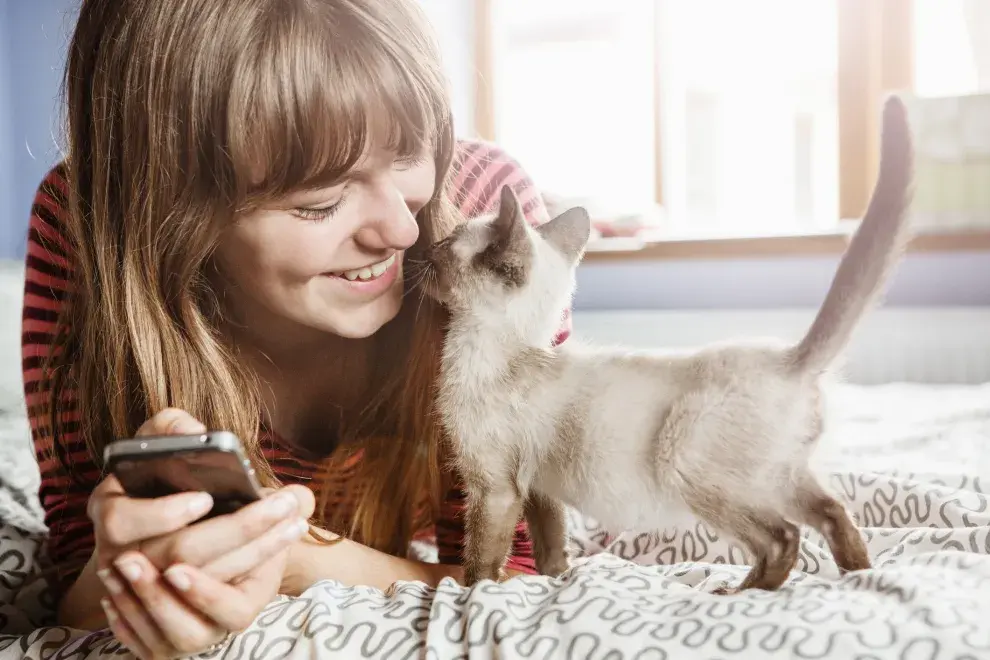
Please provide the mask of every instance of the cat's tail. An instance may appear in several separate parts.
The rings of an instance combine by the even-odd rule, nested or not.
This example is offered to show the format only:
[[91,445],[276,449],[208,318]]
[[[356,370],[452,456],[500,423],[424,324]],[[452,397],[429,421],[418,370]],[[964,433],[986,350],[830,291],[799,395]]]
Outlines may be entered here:
[[879,173],[867,210],[840,263],[824,302],[805,337],[790,353],[791,364],[800,374],[817,374],[825,370],[846,346],[858,321],[882,290],[907,241],[907,210],[912,196],[913,150],[907,110],[902,100],[892,96],[886,101],[883,111]]

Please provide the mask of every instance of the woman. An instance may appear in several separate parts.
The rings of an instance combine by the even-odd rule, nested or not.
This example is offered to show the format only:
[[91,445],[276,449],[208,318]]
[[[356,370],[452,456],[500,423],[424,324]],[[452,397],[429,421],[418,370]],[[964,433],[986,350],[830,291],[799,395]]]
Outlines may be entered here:
[[[431,394],[445,315],[415,291],[416,256],[462,217],[490,210],[502,184],[513,185],[531,222],[545,220],[545,210],[530,180],[510,158],[487,144],[454,142],[447,93],[435,45],[415,0],[84,0],[70,47],[66,78],[68,157],[40,186],[31,223],[24,316],[24,380],[43,479],[41,494],[51,534],[50,551],[59,574],[61,623],[86,629],[108,625],[122,642],[143,658],[199,652],[248,624],[276,593],[296,594],[323,577],[384,588],[399,579],[435,582],[457,576],[463,529],[457,475],[448,474],[439,430],[431,413]],[[102,448],[116,437],[200,432],[205,428],[236,431],[273,494],[231,515],[197,522],[212,504],[205,494],[189,493],[153,500],[131,500],[100,466]],[[437,537],[439,565],[407,559],[411,540]],[[522,524],[509,566],[517,572],[533,572]],[[332,533],[305,535],[304,518]]]

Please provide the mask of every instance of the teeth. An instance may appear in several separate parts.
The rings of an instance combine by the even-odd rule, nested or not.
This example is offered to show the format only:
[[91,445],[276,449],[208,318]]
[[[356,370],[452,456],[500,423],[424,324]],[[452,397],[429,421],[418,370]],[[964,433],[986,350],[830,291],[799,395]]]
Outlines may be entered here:
[[388,269],[389,265],[388,261],[375,264],[370,268],[370,272],[373,277],[377,277],[384,273]]
[[395,256],[394,254],[387,259],[383,261],[364,268],[345,271],[338,274],[350,281],[359,280],[368,280],[379,277],[389,269],[395,261]]

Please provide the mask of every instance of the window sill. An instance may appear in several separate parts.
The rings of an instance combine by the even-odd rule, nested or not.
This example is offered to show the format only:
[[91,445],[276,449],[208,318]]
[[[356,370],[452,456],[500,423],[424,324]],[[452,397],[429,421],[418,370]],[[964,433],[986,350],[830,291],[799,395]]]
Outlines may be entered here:
[[[852,232],[837,231],[813,234],[758,236],[675,238],[641,241],[633,239],[603,239],[590,244],[582,263],[598,263],[624,261],[702,259],[738,259],[772,257],[779,258],[842,254],[848,245]],[[912,253],[937,252],[990,252],[990,228],[937,231],[927,230],[917,233],[908,244],[907,250]]]

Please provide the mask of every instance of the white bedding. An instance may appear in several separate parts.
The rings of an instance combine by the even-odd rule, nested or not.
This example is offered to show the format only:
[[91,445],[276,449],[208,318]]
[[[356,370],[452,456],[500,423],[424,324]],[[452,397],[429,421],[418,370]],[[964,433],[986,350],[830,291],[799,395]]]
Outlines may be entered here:
[[[413,583],[399,584],[388,593],[323,581],[299,598],[274,602],[247,631],[237,636],[222,655],[231,658],[335,657],[354,658],[753,658],[774,657],[910,659],[990,658],[990,387],[939,387],[894,385],[870,388],[842,386],[835,395],[836,425],[818,460],[864,529],[875,568],[840,578],[828,550],[814,532],[806,533],[799,565],[786,586],[776,593],[752,592],[725,598],[706,593],[721,584],[740,580],[747,570],[742,550],[703,527],[665,531],[658,540],[643,536],[611,539],[591,521],[572,519],[574,542],[582,556],[559,581],[536,576],[465,589],[447,580],[435,591]],[[32,581],[37,540],[8,526],[0,534],[0,589],[4,602],[0,615],[0,657],[95,657],[118,649],[104,633],[86,634],[61,628],[38,628],[50,616],[40,584]]]

